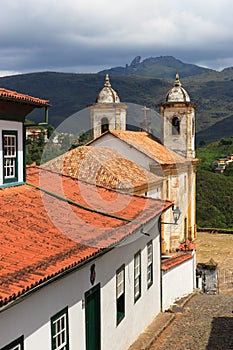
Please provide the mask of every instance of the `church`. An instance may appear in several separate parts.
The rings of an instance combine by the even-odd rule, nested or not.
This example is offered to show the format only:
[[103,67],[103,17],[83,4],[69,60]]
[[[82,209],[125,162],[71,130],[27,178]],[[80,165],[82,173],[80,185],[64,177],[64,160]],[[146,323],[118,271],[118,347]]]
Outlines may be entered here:
[[[145,131],[140,132],[127,130],[127,105],[120,102],[118,94],[112,87],[107,74],[104,86],[97,95],[96,102],[89,106],[90,110],[91,126],[93,140],[87,144],[90,146],[110,147],[126,158],[136,163],[146,170],[162,178],[159,194],[160,199],[173,201],[173,210],[171,209],[162,215],[161,220],[162,254],[175,251],[181,242],[188,240],[192,241],[196,236],[196,166],[197,160],[195,157],[195,104],[191,102],[189,95],[185,89],[183,88],[177,72],[175,80],[173,85],[166,95],[164,102],[159,104],[161,119],[161,140],[157,139],[152,135]],[[145,192],[144,194],[151,197],[156,197],[155,193],[151,192]],[[175,215],[180,215],[179,220],[173,218]]]
[[[196,166],[197,160],[195,156],[195,104],[191,102],[189,95],[182,85],[177,72],[174,83],[165,97],[165,101],[159,104],[160,111],[161,135],[160,140],[146,130],[138,131],[127,130],[127,104],[121,103],[118,93],[112,87],[107,73],[104,86],[99,92],[94,103],[89,106],[90,114],[92,140],[84,146],[69,151],[43,165],[45,168],[99,185],[107,187],[163,200],[169,200],[173,202],[173,207],[161,216],[160,225],[162,244],[162,253],[166,254],[176,251],[180,243],[188,240],[193,241],[196,236]],[[146,106],[142,109],[146,112]]]

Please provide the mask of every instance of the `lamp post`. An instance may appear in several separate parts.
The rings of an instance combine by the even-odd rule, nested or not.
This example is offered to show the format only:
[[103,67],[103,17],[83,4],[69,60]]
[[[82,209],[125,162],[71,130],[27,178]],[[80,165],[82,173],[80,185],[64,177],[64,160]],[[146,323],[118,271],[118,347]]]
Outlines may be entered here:
[[172,208],[172,211],[174,220],[174,224],[178,224],[178,221],[180,217],[181,213],[180,208],[179,210],[179,206],[175,206],[177,207]]
[[181,210],[180,212],[179,206],[176,206],[176,208],[173,204],[172,209],[172,211],[174,222],[160,222],[160,224],[178,225],[178,221],[181,215]]

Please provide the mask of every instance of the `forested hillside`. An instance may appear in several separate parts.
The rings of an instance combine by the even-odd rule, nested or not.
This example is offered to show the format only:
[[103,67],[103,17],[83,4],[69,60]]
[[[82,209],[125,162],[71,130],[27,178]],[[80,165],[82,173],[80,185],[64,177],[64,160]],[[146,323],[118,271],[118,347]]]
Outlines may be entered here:
[[213,143],[205,147],[197,149],[197,156],[200,160],[199,164],[197,167],[197,225],[201,228],[208,228],[233,229],[233,207],[232,203],[233,197],[233,170],[232,163],[230,163],[225,172],[221,174],[214,173],[210,164],[218,158],[223,158],[233,153],[233,137],[227,139],[223,139],[218,142]]

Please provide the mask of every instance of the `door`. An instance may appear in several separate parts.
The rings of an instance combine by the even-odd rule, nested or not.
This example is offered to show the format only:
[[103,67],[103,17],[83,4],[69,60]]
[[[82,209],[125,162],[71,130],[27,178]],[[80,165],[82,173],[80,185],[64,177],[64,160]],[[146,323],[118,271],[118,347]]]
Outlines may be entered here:
[[85,313],[86,335],[86,350],[99,350],[101,349],[100,344],[100,309],[100,284],[99,284],[94,287],[85,293]]

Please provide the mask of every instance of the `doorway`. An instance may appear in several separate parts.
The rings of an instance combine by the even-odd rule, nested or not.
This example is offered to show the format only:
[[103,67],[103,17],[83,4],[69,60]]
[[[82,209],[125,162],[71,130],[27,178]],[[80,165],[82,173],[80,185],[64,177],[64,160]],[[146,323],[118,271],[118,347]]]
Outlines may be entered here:
[[100,283],[85,293],[85,314],[86,336],[86,350],[100,350],[101,348],[101,343],[100,314]]

